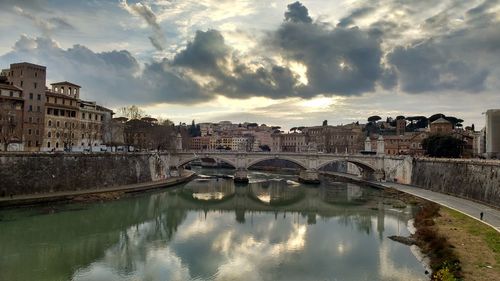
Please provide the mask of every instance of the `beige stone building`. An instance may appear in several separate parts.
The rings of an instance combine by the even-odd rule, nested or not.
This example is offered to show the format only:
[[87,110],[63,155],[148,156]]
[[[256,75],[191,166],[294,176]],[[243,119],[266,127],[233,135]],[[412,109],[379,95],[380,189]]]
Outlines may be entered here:
[[83,150],[94,151],[104,149],[104,135],[103,133],[104,125],[112,120],[113,111],[109,109],[102,106],[98,105],[94,102],[80,100],[80,130],[81,135],[80,146]]
[[363,126],[358,124],[353,123],[353,124],[334,126],[323,126],[307,127],[302,130],[308,137],[310,143],[314,143],[316,146],[318,151],[329,153],[345,153],[354,154],[363,150],[364,142],[366,136],[363,130]]
[[1,71],[8,76],[7,77],[9,84],[22,89],[22,97],[24,101],[23,128],[23,149],[29,151],[39,151],[42,145],[44,134],[45,93],[46,71],[46,67],[34,64],[24,62],[20,63],[11,64],[9,69]]
[[2,79],[0,82],[0,151],[23,151],[23,130],[24,100],[22,96],[22,89],[7,83],[6,79]]
[[43,143],[41,151],[72,151],[78,145],[80,132],[79,111],[80,105],[79,96],[80,86],[66,81],[51,84],[52,88],[45,93],[46,97],[45,123]]
[[431,123],[430,126],[430,132],[433,134],[451,134],[453,131],[453,124],[449,121],[443,118],[439,118]]
[[290,133],[288,134],[273,134],[272,137],[273,140],[272,143],[271,151],[276,152],[303,152],[307,151],[309,147],[309,143],[308,136],[303,133]]

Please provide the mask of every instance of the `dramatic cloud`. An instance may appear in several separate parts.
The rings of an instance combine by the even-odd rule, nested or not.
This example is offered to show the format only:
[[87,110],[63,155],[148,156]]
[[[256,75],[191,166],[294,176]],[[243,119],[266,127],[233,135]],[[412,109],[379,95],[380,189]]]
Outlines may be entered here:
[[166,40],[164,36],[163,32],[159,24],[156,16],[152,10],[148,5],[141,3],[136,3],[132,5],[127,4],[126,0],[124,0],[119,4],[127,11],[131,14],[139,16],[145,20],[147,24],[151,27],[153,31],[153,35],[149,37],[151,43],[157,50],[162,51],[166,48]]
[[311,23],[312,21],[311,17],[309,17],[308,10],[308,9],[298,1],[288,5],[288,11],[285,12],[285,20],[288,21],[298,23],[298,22],[307,23]]
[[62,18],[56,17],[52,17],[47,19],[41,18],[43,17],[38,17],[31,13],[17,6],[14,6],[14,11],[19,15],[28,19],[32,21],[36,27],[40,29],[43,34],[47,37],[51,37],[53,32],[56,30],[58,31],[65,30],[71,30],[75,28],[66,20]]
[[167,60],[145,64],[142,71],[139,63],[127,50],[96,53],[82,45],[75,45],[68,49],[60,48],[56,42],[50,39],[42,38],[32,38],[23,35],[16,44],[14,50],[0,57],[0,62],[6,62],[29,61],[47,66],[49,80],[67,80],[83,86],[81,99],[97,100],[115,105],[132,104],[148,104],[160,102],[198,102],[212,98],[204,95],[198,85],[193,80],[172,68]]
[[286,59],[303,63],[307,68],[307,75],[309,92],[313,95],[322,94],[353,95],[374,90],[377,80],[381,78],[383,73],[381,62],[382,53],[379,42],[376,37],[370,35],[367,31],[357,28],[336,28],[323,24],[290,21],[285,21],[279,29],[273,36],[272,43]]
[[[315,1],[287,2],[211,0],[187,1],[70,1],[34,0],[24,1],[0,0],[0,16],[4,24],[0,25],[0,62],[3,68],[14,62],[27,61],[47,65],[49,81],[70,80],[83,86],[83,98],[94,99],[114,106],[133,103],[151,108],[187,104],[201,110],[199,106],[222,100],[233,105],[255,99],[263,102],[262,107],[271,106],[270,111],[255,112],[269,119],[276,103],[286,103],[291,100],[297,101],[290,109],[307,100],[315,100],[319,97],[345,99],[345,103],[363,98],[363,102],[386,109],[385,105],[378,103],[382,96],[394,107],[412,108],[405,102],[431,98],[446,102],[451,97],[465,101],[481,96],[481,105],[475,109],[492,105],[498,98],[492,97],[500,85],[500,0],[424,0],[418,1],[396,0],[366,1]],[[321,109],[312,116],[320,122],[325,112]],[[187,109],[174,113],[180,116],[195,114]],[[220,104],[220,111],[233,114],[230,108]],[[335,104],[328,112],[332,116],[339,105]],[[427,104],[438,111],[443,107]],[[144,33],[150,37],[144,41]]]

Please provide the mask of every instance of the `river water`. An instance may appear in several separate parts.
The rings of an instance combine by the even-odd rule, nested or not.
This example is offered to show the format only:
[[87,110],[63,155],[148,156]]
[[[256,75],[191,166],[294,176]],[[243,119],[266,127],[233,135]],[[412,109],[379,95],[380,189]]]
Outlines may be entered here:
[[[398,208],[378,190],[349,183],[339,183],[325,178],[320,186],[310,186],[298,184],[294,175],[254,172],[250,172],[250,185],[235,185],[231,179],[200,178],[180,186],[104,203],[72,204],[0,211],[0,281],[56,281],[60,280],[91,281],[119,280],[136,281],[171,280],[403,280],[426,280],[424,269],[408,247],[388,239],[389,235],[408,235],[407,222],[414,213],[411,207]],[[230,170],[198,169],[199,175],[232,174]]]

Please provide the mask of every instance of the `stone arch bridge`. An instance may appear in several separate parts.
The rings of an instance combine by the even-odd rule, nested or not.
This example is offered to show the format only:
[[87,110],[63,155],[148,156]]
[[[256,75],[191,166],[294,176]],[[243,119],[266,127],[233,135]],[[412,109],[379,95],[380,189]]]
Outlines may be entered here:
[[360,170],[364,179],[378,180],[390,178],[392,179],[397,178],[401,182],[405,182],[411,178],[411,157],[391,156],[380,155],[342,154],[306,153],[266,152],[177,152],[171,155],[171,165],[178,167],[188,164],[189,162],[203,158],[211,158],[222,161],[232,166],[236,169],[235,176],[235,181],[243,182],[248,181],[247,172],[250,167],[265,160],[278,159],[293,162],[302,168],[299,176],[299,180],[312,183],[319,182],[318,171],[323,167],[333,162],[344,161],[356,165]]

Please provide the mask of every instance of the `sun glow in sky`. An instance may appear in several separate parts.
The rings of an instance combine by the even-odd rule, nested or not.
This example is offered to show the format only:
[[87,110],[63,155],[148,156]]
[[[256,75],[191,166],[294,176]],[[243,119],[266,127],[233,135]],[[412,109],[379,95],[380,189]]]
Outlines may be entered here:
[[150,114],[178,122],[230,120],[234,122],[257,122],[284,126],[319,125],[325,118],[331,125],[365,120],[370,114],[377,114],[383,117],[397,115],[431,115],[438,112],[459,117],[479,128],[484,124],[481,112],[500,103],[500,52],[498,41],[500,37],[500,5],[498,0],[401,1],[387,0],[373,2],[349,0],[335,1],[231,1],[227,0],[131,1],[96,0],[91,1],[30,0],[24,1],[5,0],[0,2],[0,66],[5,69],[12,63],[26,61],[44,65],[48,68],[48,82],[67,80],[82,85],[82,97],[115,109],[125,105],[138,104]]

